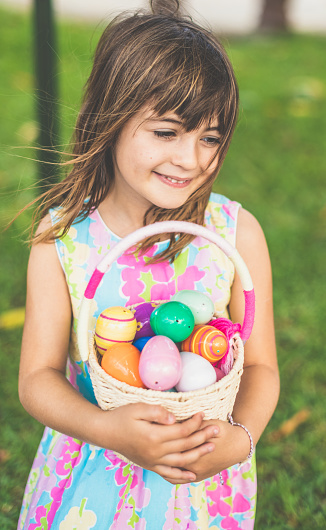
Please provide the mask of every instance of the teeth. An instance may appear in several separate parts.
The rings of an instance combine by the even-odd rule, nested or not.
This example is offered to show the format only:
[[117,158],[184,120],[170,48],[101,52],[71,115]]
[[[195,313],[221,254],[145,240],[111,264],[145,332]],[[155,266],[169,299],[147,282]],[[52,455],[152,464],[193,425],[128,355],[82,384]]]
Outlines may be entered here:
[[170,182],[174,183],[178,183],[183,182],[169,177],[164,177],[167,178]]

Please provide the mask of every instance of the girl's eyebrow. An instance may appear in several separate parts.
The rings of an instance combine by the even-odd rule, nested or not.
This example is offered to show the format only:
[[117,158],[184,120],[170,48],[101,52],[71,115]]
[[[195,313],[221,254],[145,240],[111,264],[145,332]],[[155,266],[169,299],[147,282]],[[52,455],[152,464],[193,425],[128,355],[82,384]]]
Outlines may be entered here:
[[153,122],[151,121],[157,122],[157,121],[161,122],[177,124],[178,125],[183,125],[182,121],[176,119],[170,118],[152,117],[147,120]]
[[[174,124],[183,126],[183,122],[174,118],[152,117],[147,120],[153,122],[151,121],[158,122],[156,121],[167,123],[172,123]],[[207,127],[205,130],[208,131],[215,131],[220,132],[218,126]]]

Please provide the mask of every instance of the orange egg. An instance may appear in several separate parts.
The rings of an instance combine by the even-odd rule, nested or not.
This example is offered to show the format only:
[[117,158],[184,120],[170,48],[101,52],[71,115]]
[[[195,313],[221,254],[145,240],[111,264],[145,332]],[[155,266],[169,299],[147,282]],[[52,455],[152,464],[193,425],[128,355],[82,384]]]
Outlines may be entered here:
[[223,332],[210,325],[196,325],[193,331],[187,339],[182,342],[181,350],[195,353],[210,361],[208,362],[214,363],[220,360],[224,355],[228,346],[228,342],[226,337]]
[[140,352],[136,347],[128,343],[123,343],[121,344],[114,344],[104,353],[101,364],[102,368],[110,375],[116,379],[136,387],[146,388],[141,380],[139,373],[139,366]]

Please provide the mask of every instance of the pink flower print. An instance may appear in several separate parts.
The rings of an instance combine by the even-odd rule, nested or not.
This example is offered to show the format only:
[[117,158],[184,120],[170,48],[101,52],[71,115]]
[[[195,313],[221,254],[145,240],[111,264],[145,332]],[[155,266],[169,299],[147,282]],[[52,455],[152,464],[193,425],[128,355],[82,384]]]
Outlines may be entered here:
[[[134,513],[132,504],[125,503],[120,509],[118,513],[114,517],[114,523],[110,526],[110,530],[115,530],[126,529],[130,527],[130,522],[133,517]],[[133,528],[139,529],[145,529],[146,521],[143,520],[140,525],[136,523],[136,526],[133,525]]]
[[184,274],[180,275],[177,280],[177,291],[180,291],[185,289],[194,290],[196,289],[196,282],[200,281],[205,275],[205,271],[201,271],[195,266],[189,266],[186,270]]
[[231,218],[234,222],[235,218],[235,217],[232,211],[231,212],[232,203],[230,203],[230,207],[229,207],[224,204],[222,205],[222,209],[224,213],[225,211],[226,216]]
[[109,237],[109,233],[97,210],[94,210],[89,216],[89,233],[91,237],[92,235],[93,241],[93,245],[97,250],[102,247],[104,241],[108,241]]
[[[166,292],[166,287],[168,297],[173,290],[173,287],[167,287],[174,274],[173,267],[168,263],[161,263],[148,266],[147,263],[148,259],[153,256],[157,248],[156,244],[148,251],[146,256],[140,254],[134,255],[129,253],[122,256],[117,260],[118,266],[125,265],[121,273],[121,277],[124,283],[122,287],[123,294],[128,297],[127,305],[158,299],[161,299],[160,285]],[[154,287],[160,290],[151,292]],[[155,285],[157,282],[158,286]]]
[[229,515],[231,510],[230,504],[224,501],[223,499],[229,499],[232,493],[232,488],[227,484],[228,476],[228,471],[224,470],[222,473],[222,477],[224,481],[224,485],[221,485],[220,480],[218,476],[213,477],[205,481],[205,485],[207,498],[208,510],[210,516],[215,517],[218,515],[225,516]]
[[[144,256],[140,255],[141,256],[137,257],[128,250],[128,253],[123,254],[117,261],[118,266],[125,266],[121,273],[121,277],[123,282],[122,289],[123,294],[128,297],[127,305],[138,303],[144,301],[140,296],[143,292],[145,287],[144,283],[140,279],[140,269],[139,264],[143,267],[145,266]],[[154,247],[149,251],[149,256],[153,255]]]
[[189,487],[186,485],[176,485],[171,490],[171,495],[168,504],[168,508],[166,514],[166,520],[162,530],[183,530],[197,530],[197,524],[193,521],[190,520],[191,514],[191,500],[189,496]]
[[235,519],[231,517],[225,517],[221,522],[221,528],[225,530],[241,530],[241,527]]
[[238,491],[235,496],[233,500],[233,512],[241,513],[245,512],[249,510],[251,506],[247,499],[240,493]]
[[[50,494],[52,501],[50,504],[50,508],[47,515],[47,522],[51,528],[51,526],[57,511],[61,504],[63,495],[65,490],[70,487],[72,472],[74,468],[79,462],[81,458],[81,452],[82,442],[73,439],[69,437],[66,437],[65,445],[66,449],[57,463],[56,468],[56,473],[60,476],[65,477],[59,481],[58,485],[51,489]],[[43,528],[49,528],[47,526]]]
[[109,530],[116,530],[130,526],[136,530],[143,530],[146,526],[145,520],[139,517],[138,512],[149,504],[150,498],[150,489],[146,488],[143,479],[143,469],[135,465],[126,463],[111,451],[105,451],[104,455],[110,465],[105,469],[110,470],[116,468],[114,479],[117,486],[121,486],[119,492],[120,499],[118,503],[113,523]]
[[28,530],[46,530],[48,529],[48,525],[46,519],[47,511],[45,507],[46,506],[39,506],[36,510],[35,517],[36,523],[30,524],[28,528]]
[[174,282],[171,282],[167,284],[153,284],[150,296],[152,301],[169,301],[175,292],[176,291]]
[[121,466],[124,467],[128,465],[130,465],[123,461],[118,457],[116,453],[115,453],[111,450],[105,450],[104,455],[105,459],[107,460],[109,464],[106,468],[106,470],[109,470],[115,467]]

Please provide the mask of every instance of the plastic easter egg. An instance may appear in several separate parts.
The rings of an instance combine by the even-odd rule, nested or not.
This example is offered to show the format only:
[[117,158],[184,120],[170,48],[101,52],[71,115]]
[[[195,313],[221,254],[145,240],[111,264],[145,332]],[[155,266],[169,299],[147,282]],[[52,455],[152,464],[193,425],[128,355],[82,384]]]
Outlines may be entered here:
[[172,300],[181,302],[190,308],[193,314],[195,322],[195,325],[203,324],[207,324],[212,318],[215,310],[214,305],[212,301],[207,295],[203,293],[198,291],[188,290],[183,290],[176,293],[172,298]]
[[209,362],[214,363],[223,357],[228,347],[228,342],[224,333],[210,325],[199,325],[194,327],[194,330],[188,338],[182,342],[181,349],[183,351],[189,351],[197,354],[208,360]]
[[179,381],[176,385],[176,390],[179,392],[185,392],[197,390],[204,388],[213,384],[216,382],[216,375],[214,367],[212,366],[210,362],[194,353],[184,351],[180,353],[182,364],[182,372]]
[[174,301],[170,301],[159,306],[151,313],[150,323],[153,330],[156,335],[165,335],[175,342],[180,342],[187,338],[193,330],[194,326],[194,318],[192,312],[187,306],[180,302]]
[[181,375],[181,359],[179,350],[173,341],[165,336],[159,335],[151,338],[144,347],[140,357],[139,366],[139,372],[142,380],[146,387],[155,390],[168,390],[174,387],[179,380]]
[[154,334],[150,324],[150,317],[155,307],[157,307],[157,303],[147,302],[143,302],[145,303],[140,304],[135,308],[134,313],[137,323],[137,328],[135,338],[136,339],[146,336],[153,336]]
[[140,352],[136,347],[128,343],[124,343],[120,344],[114,344],[104,353],[101,364],[102,368],[110,375],[116,379],[132,386],[145,388],[139,374],[139,366]]
[[137,324],[135,317],[129,309],[119,306],[115,306],[106,309],[100,314],[97,320],[95,331],[95,341],[99,353],[103,355],[113,344],[120,343],[132,343],[135,336]]
[[133,345],[141,352],[143,349],[146,343],[153,337],[150,336],[146,336],[148,337],[141,337],[136,340],[134,340]]

